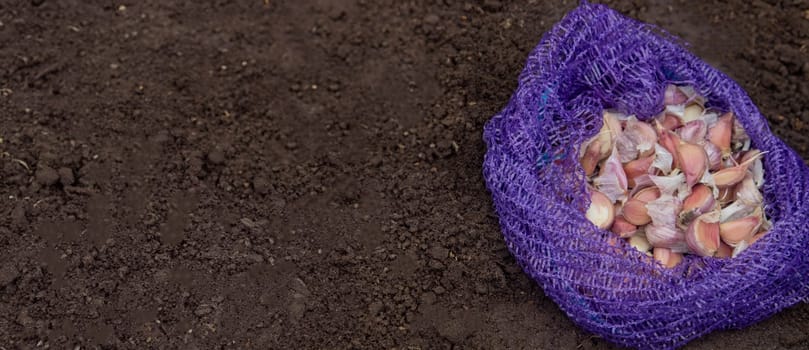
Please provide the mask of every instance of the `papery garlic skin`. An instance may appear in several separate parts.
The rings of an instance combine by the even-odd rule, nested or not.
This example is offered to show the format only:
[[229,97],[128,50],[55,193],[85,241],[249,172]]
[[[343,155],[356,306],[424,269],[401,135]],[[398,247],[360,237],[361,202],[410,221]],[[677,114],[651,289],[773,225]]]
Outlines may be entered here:
[[744,202],[737,200],[732,203],[726,207],[721,209],[720,216],[720,222],[726,222],[738,219],[747,216],[751,215],[755,210],[758,206],[752,206]]
[[769,232],[767,231],[760,231],[760,232],[754,235],[751,239],[747,241],[748,245],[752,245],[763,237]]
[[673,117],[679,118],[678,119],[681,126],[684,122],[683,123],[683,118],[685,111],[685,105],[681,104],[677,105],[666,105],[665,108],[665,114],[668,115],[675,116]]
[[749,244],[745,241],[743,241],[738,243],[734,248],[732,255],[733,258],[735,258],[749,247]]
[[731,139],[731,145],[733,149],[741,149],[744,147],[745,143],[749,143],[750,138],[746,131],[742,125],[738,118],[733,118],[732,134]]
[[611,155],[605,162],[598,177],[596,177],[593,181],[597,189],[608,197],[613,203],[617,201],[622,201],[626,199],[628,188],[628,180],[624,171],[621,163],[618,159],[617,149],[614,147]]
[[[668,195],[672,195],[679,190],[683,190],[686,189],[687,185],[685,181],[685,175],[681,173],[676,174],[667,176],[657,176],[651,175],[650,178],[659,190],[661,194]],[[690,189],[687,191],[690,192]]]
[[626,121],[626,125],[622,133],[616,140],[616,144],[618,151],[620,161],[625,163],[631,161],[640,157],[644,157],[650,155],[654,152],[654,146],[657,142],[657,133],[653,127],[646,123],[637,120],[634,116],[630,116]]
[[656,247],[664,247],[673,249],[677,248],[682,249],[685,243],[683,234],[676,226],[678,214],[681,210],[681,201],[675,197],[669,194],[663,194],[657,199],[646,204],[647,211],[652,223],[646,229],[647,239]]
[[654,159],[651,167],[661,170],[666,175],[670,173],[672,169],[673,159],[673,155],[667,150],[659,144],[655,144],[655,150]]
[[741,162],[747,162],[753,159],[749,169],[751,172],[756,185],[759,189],[764,183],[764,173],[762,157],[763,157],[764,153],[757,149],[753,149],[744,153],[741,159]]
[[760,206],[763,201],[763,196],[758,188],[751,172],[748,172],[743,180],[735,186],[736,194],[736,199],[749,206]]
[[721,151],[719,147],[710,142],[706,142],[703,146],[705,150],[708,157],[709,166],[709,170],[716,171],[720,169],[722,165],[722,155]]
[[689,99],[676,85],[669,84],[666,88],[664,96],[664,105],[678,105],[683,104]]
[[679,154],[677,149],[681,141],[677,135],[669,130],[664,130],[658,123],[658,137],[659,143],[668,153],[672,155],[672,168],[680,168],[680,163]]
[[707,137],[710,142],[719,147],[722,153],[723,157],[728,157],[731,152],[730,143],[734,116],[732,112],[729,112],[722,115],[712,127],[708,130]]
[[681,140],[689,143],[696,144],[702,144],[705,140],[707,132],[707,124],[702,120],[692,120],[684,125],[684,126],[677,130],[677,133]]

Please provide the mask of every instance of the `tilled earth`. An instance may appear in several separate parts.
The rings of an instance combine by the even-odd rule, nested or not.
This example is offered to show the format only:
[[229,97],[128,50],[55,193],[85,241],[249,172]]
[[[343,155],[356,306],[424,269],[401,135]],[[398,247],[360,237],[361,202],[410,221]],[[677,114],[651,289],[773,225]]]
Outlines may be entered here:
[[[575,327],[514,262],[504,244],[481,173],[483,124],[507,102],[527,55],[545,31],[578,3],[574,1],[323,0],[157,1],[8,0],[0,2],[0,320],[0,349],[226,349],[439,349],[466,348],[610,349],[614,346]],[[631,17],[656,24],[692,43],[691,50],[738,81],[768,117],[774,131],[809,159],[809,5],[808,1],[604,1]],[[717,332],[688,345],[693,349],[806,349],[809,345],[809,304],[800,304],[745,330]]]

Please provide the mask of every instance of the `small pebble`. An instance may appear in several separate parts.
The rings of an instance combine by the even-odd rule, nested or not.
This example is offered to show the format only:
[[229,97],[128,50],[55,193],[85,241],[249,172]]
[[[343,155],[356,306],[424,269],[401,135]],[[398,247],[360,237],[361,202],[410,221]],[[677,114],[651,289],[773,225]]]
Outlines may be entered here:
[[423,18],[424,23],[432,25],[437,24],[440,20],[439,16],[438,16],[434,14],[428,14]]
[[55,184],[59,181],[60,177],[59,173],[55,170],[48,166],[44,165],[39,167],[35,174],[35,180],[39,183],[46,186],[50,186]]
[[266,194],[269,192],[269,188],[270,186],[269,182],[266,178],[262,177],[256,177],[253,181],[253,187],[256,192],[260,194]]
[[203,316],[209,314],[213,311],[213,308],[209,305],[205,304],[201,305],[195,309],[194,314],[198,316]]
[[215,149],[208,154],[208,159],[211,163],[216,165],[223,164],[225,160],[225,157],[224,152],[218,149]]
[[4,287],[12,282],[17,279],[19,275],[19,271],[15,267],[11,265],[4,265],[0,270],[0,288]]
[[72,169],[65,167],[58,169],[59,179],[62,185],[67,186],[73,185],[75,182],[75,177],[73,172]]
[[12,224],[18,227],[23,227],[28,225],[25,208],[22,204],[18,204],[11,212],[11,216]]

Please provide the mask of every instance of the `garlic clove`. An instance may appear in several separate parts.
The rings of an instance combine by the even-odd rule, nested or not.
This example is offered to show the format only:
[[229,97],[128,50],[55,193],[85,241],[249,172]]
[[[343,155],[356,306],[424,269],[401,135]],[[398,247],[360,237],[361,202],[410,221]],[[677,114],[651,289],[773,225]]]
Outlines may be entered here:
[[661,196],[661,192],[657,187],[653,186],[649,186],[641,189],[634,194],[632,198],[640,201],[644,203],[644,204],[657,199]]
[[666,88],[664,96],[664,105],[675,105],[684,104],[688,98],[677,86],[669,84]]
[[679,135],[678,137],[674,132],[668,130],[662,129],[661,125],[657,123],[658,138],[660,145],[673,156],[672,163],[673,168],[680,168],[680,161],[678,155],[677,148],[680,143]]
[[695,144],[685,142],[681,142],[677,149],[678,157],[680,160],[680,167],[685,175],[686,182],[690,188],[699,181],[708,167],[708,157],[704,148]]
[[720,224],[719,229],[720,235],[723,241],[730,245],[735,247],[741,242],[751,239],[758,230],[762,222],[762,212],[759,206],[750,216],[726,222]]
[[712,190],[707,186],[703,184],[698,184],[693,187],[691,193],[683,202],[682,211],[679,215],[682,223],[688,223],[695,218],[714,209],[716,205],[716,199],[714,198]]
[[624,217],[619,215],[615,217],[614,221],[610,229],[613,233],[617,234],[620,238],[627,238],[633,236],[637,231],[637,226],[630,223],[624,219]]
[[677,130],[678,136],[684,141],[695,144],[700,144],[704,142],[707,132],[707,124],[702,120],[692,120],[684,125],[683,127]]
[[635,187],[636,183],[635,179],[643,175],[648,175],[650,167],[654,160],[654,155],[646,157],[637,159],[629,162],[623,165],[623,168],[628,180],[628,187]]
[[752,206],[758,206],[762,204],[763,200],[763,196],[758,188],[751,172],[747,172],[744,179],[740,183],[735,186],[736,198],[743,203]]
[[588,176],[592,175],[598,163],[610,154],[611,146],[612,143],[608,131],[606,133],[602,131],[591,140],[589,142],[586,146],[580,161],[587,177]]
[[685,235],[686,241],[690,250],[694,253],[701,256],[714,256],[718,250],[720,245],[720,229],[718,219],[718,211],[713,211],[699,216],[689,225]]
[[655,247],[659,247],[668,248],[677,251],[684,251],[686,242],[683,232],[672,226],[664,226],[650,225],[646,227],[646,237],[650,244]]
[[708,157],[709,166],[709,170],[714,171],[719,170],[722,165],[722,156],[721,151],[719,147],[710,142],[705,142],[703,146],[705,150]]
[[612,153],[603,164],[599,176],[594,178],[593,182],[598,190],[605,194],[613,202],[625,200],[628,189],[628,181],[622,165],[618,158],[616,147],[613,147]]
[[648,215],[648,211],[645,203],[637,199],[633,198],[627,201],[624,205],[622,209],[624,219],[629,223],[636,226],[640,226],[648,224],[653,219]]
[[641,252],[647,252],[652,249],[652,247],[645,235],[641,234],[635,234],[629,238],[629,243],[632,247]]
[[704,108],[698,104],[694,103],[686,106],[684,110],[682,119],[684,123],[688,123],[692,121],[701,119],[704,112]]
[[664,113],[663,117],[660,119],[660,123],[664,129],[672,131],[682,126],[682,121],[679,116],[669,113]]
[[759,159],[764,154],[759,152],[752,155],[738,165],[722,169],[713,174],[716,186],[720,188],[732,186],[742,181],[746,175],[747,172],[752,163]]
[[732,112],[729,112],[722,115],[712,127],[708,131],[707,136],[708,140],[720,149],[723,157],[728,157],[731,152],[730,143],[734,116]]
[[682,261],[683,257],[681,253],[672,252],[670,248],[654,247],[653,250],[653,255],[654,259],[660,262],[660,263],[668,268],[672,268],[677,265]]
[[720,240],[720,245],[714,257],[719,258],[731,258],[733,253],[733,248],[727,244],[721,241]]
[[602,229],[608,229],[613,222],[615,214],[614,207],[611,200],[604,194],[596,190],[591,190],[591,202],[586,212],[586,218],[596,226]]
[[747,170],[738,166],[723,169],[713,174],[716,186],[720,188],[728,187],[733,186],[743,180]]

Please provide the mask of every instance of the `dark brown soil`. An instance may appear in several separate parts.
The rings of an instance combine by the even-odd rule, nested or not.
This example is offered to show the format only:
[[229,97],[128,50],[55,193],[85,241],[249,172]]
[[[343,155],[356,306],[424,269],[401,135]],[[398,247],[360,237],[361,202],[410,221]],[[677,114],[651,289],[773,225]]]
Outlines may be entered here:
[[[343,349],[434,349],[471,348],[608,349],[613,346],[577,328],[515,264],[504,245],[482,178],[482,125],[507,102],[527,54],[545,31],[575,5],[577,1],[400,1],[338,0],[150,1],[7,0],[0,5],[0,349],[52,348],[159,349]],[[803,1],[607,1],[624,14],[659,25],[692,43],[694,52],[737,79],[768,117],[776,133],[809,159],[809,3]],[[809,345],[809,305],[802,303],[748,329],[715,333],[691,344],[693,349],[806,349]]]

